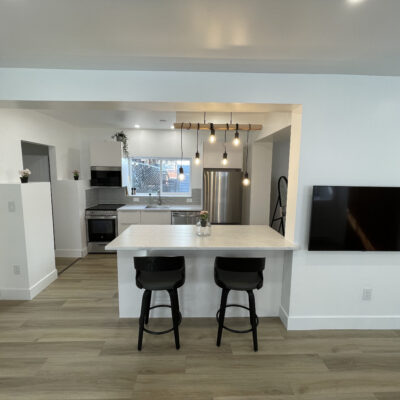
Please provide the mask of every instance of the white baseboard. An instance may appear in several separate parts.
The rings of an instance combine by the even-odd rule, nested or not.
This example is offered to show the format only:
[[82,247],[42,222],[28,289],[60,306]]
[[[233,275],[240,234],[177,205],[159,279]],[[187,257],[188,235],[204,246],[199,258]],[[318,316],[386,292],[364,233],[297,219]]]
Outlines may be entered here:
[[88,253],[87,247],[86,247],[82,249],[56,249],[55,252],[55,256],[58,257],[76,258],[85,257]]
[[282,322],[287,329],[288,327],[288,318],[289,318],[288,314],[285,309],[281,305],[279,309],[279,316]]
[[[287,319],[287,325],[284,321],[284,315],[280,314],[281,319],[288,330],[326,330],[349,329],[363,330],[366,329],[371,330],[400,329],[400,315],[372,315],[328,316],[288,316],[285,312]],[[282,314],[284,311],[282,308]]]
[[12,288],[0,288],[0,300],[30,300],[30,290],[28,289]]
[[43,290],[53,282],[57,279],[58,274],[56,269],[55,269],[47,275],[30,288],[30,299],[32,299],[35,297]]
[[54,270],[47,275],[34,285],[28,289],[14,288],[0,288],[0,300],[31,300],[54,281],[57,279],[57,270]]

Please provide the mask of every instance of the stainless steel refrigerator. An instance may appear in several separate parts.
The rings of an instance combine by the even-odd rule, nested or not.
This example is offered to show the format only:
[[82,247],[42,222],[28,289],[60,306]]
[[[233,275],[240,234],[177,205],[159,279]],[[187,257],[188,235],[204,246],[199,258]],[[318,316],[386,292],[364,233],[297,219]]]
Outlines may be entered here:
[[208,211],[210,216],[210,222],[213,224],[240,224],[242,211],[242,173],[240,169],[204,169],[203,174],[203,209]]

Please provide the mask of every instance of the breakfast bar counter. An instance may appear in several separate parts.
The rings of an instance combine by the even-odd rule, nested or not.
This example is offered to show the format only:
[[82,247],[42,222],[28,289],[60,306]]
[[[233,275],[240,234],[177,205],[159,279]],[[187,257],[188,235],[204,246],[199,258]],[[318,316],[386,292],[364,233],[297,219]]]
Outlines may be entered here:
[[[121,318],[137,318],[140,313],[142,291],[136,287],[133,257],[138,256],[185,256],[186,268],[186,281],[183,287],[179,289],[180,308],[184,317],[213,317],[219,307],[219,297],[220,289],[214,284],[214,260],[216,256],[245,257],[266,257],[263,288],[255,293],[257,300],[257,312],[259,316],[277,316],[279,312],[282,284],[282,276],[285,260],[297,246],[269,227],[262,225],[212,225],[211,236],[200,237],[196,235],[196,227],[192,225],[132,225],[106,246],[106,250],[117,251],[118,270],[119,312]],[[247,305],[247,293],[236,292],[231,294],[228,302]],[[157,292],[152,299],[154,304],[164,304],[169,302],[168,292]],[[159,308],[154,311],[154,316],[169,317],[169,310]],[[239,309],[226,316],[244,316],[243,310]]]

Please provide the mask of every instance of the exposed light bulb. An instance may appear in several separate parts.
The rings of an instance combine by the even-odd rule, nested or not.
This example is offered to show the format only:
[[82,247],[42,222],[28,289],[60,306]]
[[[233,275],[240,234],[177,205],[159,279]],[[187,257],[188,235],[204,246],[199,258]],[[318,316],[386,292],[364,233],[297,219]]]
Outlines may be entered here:
[[223,154],[223,156],[222,161],[221,161],[223,165],[227,165],[228,163],[228,155],[225,151]]
[[247,171],[244,176],[244,178],[242,182],[244,186],[248,186],[250,185],[250,181],[249,176]]
[[201,160],[200,161],[200,156],[199,152],[196,152],[195,157],[195,164],[198,165],[200,164]]
[[233,142],[234,145],[237,146],[240,144],[239,134],[238,130],[236,130]]
[[209,141],[210,143],[214,143],[216,142],[216,138],[215,131],[213,123],[211,123],[210,126],[210,132]]
[[140,128],[140,125],[139,124],[135,124],[134,127],[135,128]]
[[178,178],[180,181],[183,181],[185,178],[183,167],[180,167],[179,169],[179,173]]

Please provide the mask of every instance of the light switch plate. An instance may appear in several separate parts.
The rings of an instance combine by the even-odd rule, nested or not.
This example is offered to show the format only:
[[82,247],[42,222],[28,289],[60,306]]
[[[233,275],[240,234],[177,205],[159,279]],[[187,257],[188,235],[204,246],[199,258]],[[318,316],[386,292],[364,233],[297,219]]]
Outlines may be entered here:
[[133,200],[134,202],[138,202],[141,200],[137,197],[134,197]]
[[8,204],[8,211],[11,212],[15,212],[15,202],[13,201],[9,201]]

